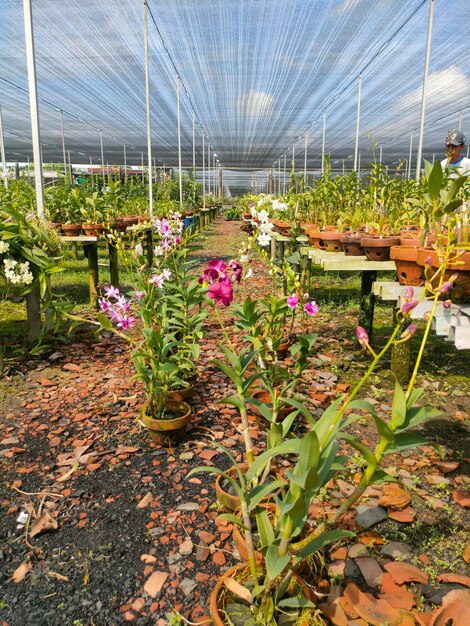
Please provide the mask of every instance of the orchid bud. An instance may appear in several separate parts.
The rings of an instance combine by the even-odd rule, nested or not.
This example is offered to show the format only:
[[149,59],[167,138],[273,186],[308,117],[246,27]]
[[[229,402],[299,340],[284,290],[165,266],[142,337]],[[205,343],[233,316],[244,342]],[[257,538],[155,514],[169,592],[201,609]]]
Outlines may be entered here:
[[410,324],[401,335],[401,338],[405,339],[409,339],[410,338],[416,333],[417,329],[417,325],[413,324]]
[[451,300],[447,300],[442,303],[444,308],[447,309],[449,309],[450,308],[452,303]]
[[414,291],[413,287],[409,286],[408,286],[405,292],[405,296],[404,294],[405,300],[407,302],[412,301],[414,295]]
[[408,301],[403,304],[401,308],[401,312],[405,314],[409,312],[413,309],[419,304],[418,300],[414,300],[412,301]]
[[427,310],[423,315],[423,318],[426,322],[429,321],[429,320],[431,316],[431,310]]
[[424,263],[426,267],[431,267],[431,261],[432,263],[431,257],[429,254],[425,259]]
[[449,279],[450,282],[456,282],[459,277],[459,275],[458,273],[454,273]]
[[447,293],[453,287],[453,283],[451,281],[447,281],[443,283],[442,284],[438,289],[439,293]]
[[363,349],[366,349],[369,341],[369,338],[367,333],[363,327],[359,326],[358,326],[356,330],[356,332],[357,338],[360,344]]

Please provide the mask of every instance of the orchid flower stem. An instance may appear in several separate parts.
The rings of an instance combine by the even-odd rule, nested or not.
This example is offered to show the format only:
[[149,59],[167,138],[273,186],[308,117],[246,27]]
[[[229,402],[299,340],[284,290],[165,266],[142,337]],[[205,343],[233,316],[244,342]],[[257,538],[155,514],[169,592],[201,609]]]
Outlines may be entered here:
[[[78,322],[87,323],[100,328],[102,327],[100,323],[95,321],[84,318],[65,312],[61,312],[61,315],[67,319]],[[114,328],[108,329],[114,334],[125,340],[135,347],[139,344],[135,340],[113,327]]]
[[222,332],[227,343],[229,347],[232,352],[236,353],[235,349],[232,343],[229,338],[224,326],[215,302],[211,303],[214,309],[215,313],[220,325]]
[[[343,415],[345,410],[360,390],[374,370],[377,364],[385,353],[387,352],[401,328],[401,323],[397,325],[387,343],[381,351],[377,354],[364,375],[345,401],[339,410],[332,426],[337,424]],[[330,435],[329,430],[325,435],[324,440],[320,444],[322,449],[323,449]]]
[[[421,361],[423,357],[424,351],[431,327],[435,311],[437,306],[439,294],[439,287],[443,282],[444,276],[444,272],[441,272],[438,287],[435,291],[432,307],[429,313],[429,317],[427,321],[420,347],[408,385],[407,390],[405,394],[405,398],[408,399],[415,383]],[[448,252],[444,262],[445,263],[447,262]]]

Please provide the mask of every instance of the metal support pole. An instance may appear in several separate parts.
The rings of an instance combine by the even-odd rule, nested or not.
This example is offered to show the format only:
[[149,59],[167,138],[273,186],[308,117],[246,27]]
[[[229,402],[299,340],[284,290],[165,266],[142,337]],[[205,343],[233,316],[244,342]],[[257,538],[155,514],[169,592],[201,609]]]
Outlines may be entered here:
[[326,109],[324,109],[323,116],[323,125],[322,146],[321,168],[322,175],[324,171],[325,155],[326,132]]
[[460,110],[459,114],[458,129],[460,131],[461,131],[462,119],[462,113]]
[[360,124],[360,112],[361,100],[362,80],[362,76],[363,75],[359,74],[358,79],[358,95],[357,108],[356,131],[355,147],[354,158],[354,168],[353,166],[354,171],[357,171],[358,157],[359,142]]
[[[66,152],[65,145],[64,119],[64,114],[63,110],[60,110],[61,118],[61,131],[62,145],[63,161],[64,173],[64,177],[66,176],[67,168]],[[69,172],[69,177],[71,181],[71,179],[70,170]]]
[[195,132],[195,113],[193,109],[192,116],[192,138],[193,158],[193,177],[195,180],[196,160],[196,153]]
[[142,179],[142,183],[144,183],[144,156],[142,151],[141,154],[141,167],[142,173],[141,177]]
[[145,73],[146,108],[147,143],[148,163],[148,169],[149,179],[148,184],[149,206],[149,211],[150,217],[153,217],[153,188],[152,165],[152,151],[151,128],[150,99],[149,63],[148,42],[147,6],[147,0],[143,0],[144,51]]
[[208,173],[208,194],[210,197],[211,193],[211,147],[209,142],[207,150],[207,163]]
[[219,177],[219,193],[218,195],[219,201],[222,201],[223,197],[223,172],[222,167],[219,166],[218,179]]
[[382,163],[382,145],[380,145],[379,154],[379,162]]
[[424,124],[426,101],[426,90],[428,71],[431,47],[432,27],[433,20],[434,0],[430,0],[429,16],[428,21],[428,28],[426,50],[423,81],[421,105],[420,128],[417,157],[416,166],[416,179],[420,179],[422,154],[422,148],[424,132]]
[[35,181],[37,213],[40,218],[44,217],[44,198],[43,175],[43,168],[41,151],[40,130],[37,94],[33,25],[32,18],[31,0],[23,0],[26,54],[27,60],[28,81],[29,93],[32,136]]
[[103,135],[101,130],[99,130],[100,139],[101,159],[101,163],[103,178],[103,182],[105,182],[104,165],[104,158],[103,139]]
[[203,208],[205,208],[206,200],[205,178],[205,134],[203,131],[202,136],[202,159],[203,181]]
[[124,166],[124,172],[125,180],[127,180],[127,159],[126,150],[126,146],[124,143],[123,148]]
[[409,157],[408,164],[408,180],[411,179],[411,172],[412,154],[413,136],[413,132],[411,132],[410,135]]
[[0,108],[0,154],[2,162],[2,166],[4,182],[6,188],[8,188],[9,181],[8,180],[8,174],[7,170],[5,153],[4,140],[3,121],[1,107]]
[[283,195],[285,195],[286,191],[286,154],[283,155],[284,160],[283,175]]
[[180,104],[180,78],[178,74],[176,77],[177,105],[177,121],[178,143],[178,156],[179,178],[179,199],[180,207],[183,208],[183,197],[182,174],[182,167],[181,144],[181,127]]
[[304,190],[305,190],[307,183],[307,160],[308,140],[308,136],[306,132],[305,136],[304,151]]

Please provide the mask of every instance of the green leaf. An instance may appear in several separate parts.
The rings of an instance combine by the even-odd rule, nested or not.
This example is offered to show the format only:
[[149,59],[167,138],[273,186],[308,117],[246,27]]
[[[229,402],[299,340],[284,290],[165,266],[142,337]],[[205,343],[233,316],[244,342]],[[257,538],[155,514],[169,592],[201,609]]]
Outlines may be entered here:
[[295,598],[286,598],[277,602],[277,607],[288,608],[298,608],[296,609],[305,608],[315,608],[315,604],[311,601],[305,598],[293,597]]
[[98,313],[97,316],[97,320],[105,330],[112,330],[113,328],[112,323],[109,317],[108,317],[102,313]]
[[281,556],[278,554],[278,550],[277,546],[271,544],[268,548],[266,552],[265,563],[268,577],[273,580],[282,573],[282,572],[288,565],[290,561],[290,555],[288,554]]
[[374,416],[378,415],[377,412],[371,403],[366,400],[359,399],[355,400],[354,400],[348,404],[348,409],[360,409],[364,410]]
[[438,159],[434,164],[428,178],[428,192],[430,197],[432,201],[438,201],[440,198],[440,192],[442,187],[443,175],[441,163]]
[[381,484],[389,482],[397,482],[397,481],[394,477],[382,470],[378,469],[377,469],[372,476],[372,477],[369,482],[369,484]]
[[237,389],[241,386],[242,382],[241,378],[237,372],[233,368],[229,366],[224,362],[217,359],[215,359],[210,362],[214,364],[236,385]]
[[394,439],[394,433],[390,429],[387,423],[383,420],[377,415],[374,415],[374,419],[379,433],[382,438],[389,443],[392,443]]
[[337,530],[329,531],[312,540],[304,547],[300,550],[294,562],[294,566],[297,565],[309,556],[326,546],[342,538],[355,536],[353,532],[347,531],[336,529]]
[[400,385],[396,379],[394,394],[392,404],[392,408],[390,426],[391,430],[395,430],[402,426],[406,419],[407,405],[405,395]]
[[256,524],[259,536],[260,542],[261,547],[270,545],[274,542],[275,538],[275,533],[269,517],[265,510],[258,510],[255,516],[256,520]]
[[360,452],[366,461],[369,467],[376,467],[377,463],[376,459],[372,451],[366,446],[357,438],[347,434],[340,434],[339,438],[346,440],[350,445]]
[[246,530],[246,528],[243,523],[242,519],[232,514],[228,513],[223,513],[218,516],[218,519],[223,519],[235,524],[241,528]]
[[234,406],[240,410],[238,411],[242,411],[245,405],[245,404],[240,398],[233,396],[229,397],[223,398],[217,401],[217,403],[224,404],[228,404]]
[[271,493],[277,490],[281,487],[285,485],[285,481],[279,480],[274,480],[257,486],[252,489],[246,496],[247,503],[249,512],[251,511],[265,498]]
[[423,436],[412,433],[408,433],[404,432],[395,434],[394,443],[387,449],[385,453],[388,454],[413,448],[424,445],[437,445],[429,442]]

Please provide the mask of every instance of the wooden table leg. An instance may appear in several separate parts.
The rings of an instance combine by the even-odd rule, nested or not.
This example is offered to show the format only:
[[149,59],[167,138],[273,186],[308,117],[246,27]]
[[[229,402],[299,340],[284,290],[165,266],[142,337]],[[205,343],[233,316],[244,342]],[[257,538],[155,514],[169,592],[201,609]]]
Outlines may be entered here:
[[308,254],[302,254],[301,257],[301,287],[304,293],[310,293],[310,280],[311,264],[311,260]]
[[96,242],[91,242],[89,243],[84,243],[84,247],[86,250],[86,255],[88,260],[89,274],[90,303],[96,305],[97,305],[98,295],[99,274],[98,265],[98,246]]
[[152,268],[154,257],[154,246],[153,229],[148,227],[145,232],[145,243],[148,266]]
[[37,339],[41,331],[41,316],[40,312],[41,308],[40,295],[40,291],[39,286],[35,286],[31,291],[27,293],[25,298],[26,300],[27,320],[28,330],[28,341],[32,342]]
[[110,274],[110,280],[111,284],[115,287],[119,287],[119,269],[118,252],[117,248],[112,241],[108,241],[109,266]]
[[360,309],[359,320],[359,326],[362,326],[366,331],[369,337],[369,342],[372,342],[374,309],[375,303],[375,297],[372,291],[372,284],[375,282],[377,273],[374,269],[374,271],[367,270],[362,272],[361,279]]

